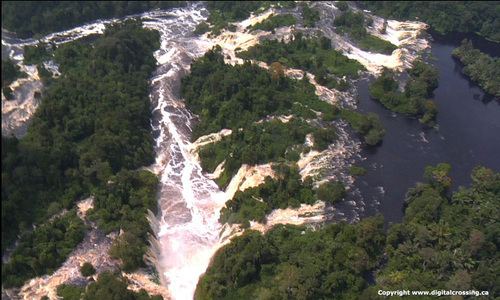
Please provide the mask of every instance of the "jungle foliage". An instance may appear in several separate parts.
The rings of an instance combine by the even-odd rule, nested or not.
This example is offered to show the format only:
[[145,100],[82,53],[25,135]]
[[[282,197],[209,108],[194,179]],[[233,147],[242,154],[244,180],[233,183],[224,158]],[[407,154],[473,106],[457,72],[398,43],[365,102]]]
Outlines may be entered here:
[[21,37],[24,38],[65,30],[89,22],[100,19],[104,19],[115,18],[145,12],[156,8],[165,9],[186,5],[186,1],[2,1],[2,27],[17,34]]
[[409,77],[403,92],[399,91],[399,87],[398,83],[394,78],[394,74],[386,68],[383,72],[371,85],[369,89],[371,97],[379,101],[387,108],[392,111],[418,117],[420,122],[430,126],[434,126],[437,113],[437,106],[431,99],[434,90],[438,85],[438,72],[434,67],[421,61],[416,61],[413,67],[408,71]]
[[474,48],[471,41],[467,40],[463,40],[461,46],[457,48],[453,51],[453,56],[459,59],[464,66],[462,71],[481,87],[488,93],[497,97],[500,97],[500,59],[497,57],[492,57]]
[[[48,87],[28,129],[27,135],[21,139],[2,137],[2,251],[13,242],[18,234],[29,230],[31,225],[45,222],[47,218],[64,208],[70,209],[78,199],[91,194],[96,194],[96,219],[105,230],[123,228],[136,238],[134,245],[142,250],[146,244],[145,232],[150,229],[144,215],[147,209],[154,210],[153,206],[156,180],[152,174],[132,171],[153,161],[153,140],[150,133],[149,77],[155,67],[153,52],[160,46],[158,33],[143,29],[141,22],[129,21],[107,28],[105,33],[91,44],[77,41],[60,46],[54,52],[54,59],[59,64],[62,75]],[[55,265],[49,264],[31,271],[19,271],[19,274],[37,275],[51,270]],[[117,250],[117,257],[135,262],[129,266],[138,266],[136,256],[142,256],[143,250],[128,256]],[[55,247],[52,242],[45,247]],[[116,182],[116,186],[111,185],[110,180]],[[24,262],[28,256],[21,255]]]
[[[441,290],[445,289],[486,290],[493,296],[500,292],[496,279],[500,270],[498,213],[500,209],[500,174],[483,167],[476,167],[471,173],[472,185],[468,188],[461,187],[453,193],[449,191],[453,180],[449,176],[450,167],[447,163],[427,167],[425,171],[425,183],[418,184],[408,192],[403,222],[392,225],[385,234],[382,217],[368,218],[351,225],[343,223],[326,225],[320,229],[312,230],[302,226],[278,225],[264,234],[254,231],[247,231],[219,250],[215,255],[207,271],[198,282],[195,299],[328,299],[333,296],[337,299],[384,299],[376,291],[381,290]],[[375,282],[366,281],[369,276],[374,276]]]

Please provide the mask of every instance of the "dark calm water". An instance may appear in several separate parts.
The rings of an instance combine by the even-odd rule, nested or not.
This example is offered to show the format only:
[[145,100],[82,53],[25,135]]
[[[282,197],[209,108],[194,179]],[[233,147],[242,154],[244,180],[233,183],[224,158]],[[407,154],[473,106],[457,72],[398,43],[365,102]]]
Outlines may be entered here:
[[[454,181],[453,190],[462,185],[470,185],[470,173],[474,166],[483,165],[500,172],[500,99],[487,95],[476,85],[468,80],[461,72],[461,65],[451,57],[451,52],[459,44],[449,41],[432,43],[432,54],[435,59],[434,63],[440,73],[439,86],[434,93],[439,112],[437,121],[439,129],[426,129],[416,120],[392,113],[369,97],[367,80],[359,82],[359,110],[363,112],[376,112],[387,130],[382,145],[374,149],[365,149],[362,155],[367,159],[359,164],[368,169],[367,175],[358,178],[356,184],[367,202],[376,200],[380,202],[378,209],[384,216],[387,222],[399,222],[403,215],[402,207],[406,190],[422,179],[425,166],[445,162],[452,164],[451,175]],[[495,44],[493,49],[480,49],[493,54],[500,49]],[[483,46],[487,48],[489,44],[485,42]]]

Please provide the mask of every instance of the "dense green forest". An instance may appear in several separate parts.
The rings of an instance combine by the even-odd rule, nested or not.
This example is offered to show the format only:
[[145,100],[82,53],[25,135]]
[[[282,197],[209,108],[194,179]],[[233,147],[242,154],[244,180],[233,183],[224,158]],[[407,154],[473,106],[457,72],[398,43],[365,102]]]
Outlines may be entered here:
[[495,96],[500,97],[500,59],[497,57],[492,57],[474,48],[471,41],[463,40],[461,46],[453,50],[453,56],[459,59],[464,65],[463,72],[480,86],[488,93]]
[[236,192],[235,196],[227,202],[225,207],[221,211],[220,221],[223,223],[240,223],[247,227],[249,226],[249,221],[257,221],[261,223],[265,223],[265,217],[274,209],[292,207],[299,207],[301,203],[312,204],[316,201],[312,189],[312,180],[308,180],[302,181],[297,167],[284,164],[273,165],[277,180],[267,176],[264,183],[259,186]]
[[8,60],[2,60],[2,66],[1,70],[2,74],[2,88],[4,88],[8,86],[14,81],[19,78],[23,76],[23,74],[20,70],[18,66],[13,63],[10,59],[6,59]]
[[249,227],[249,221],[257,221],[265,224],[267,215],[274,209],[284,209],[288,207],[296,208],[303,204],[313,205],[317,200],[321,200],[331,204],[335,204],[343,199],[346,193],[344,185],[339,181],[326,182],[322,184],[314,191],[312,178],[301,179],[298,168],[295,164],[291,165],[281,163],[272,166],[277,178],[266,177],[264,183],[259,186],[236,192],[235,196],[227,202],[225,207],[221,211],[220,221],[223,223],[228,223],[232,224],[237,223],[241,224],[245,227]]
[[225,128],[232,129],[236,131],[264,118],[269,115],[286,115],[292,113],[297,116],[307,118],[315,118],[317,114],[312,111],[322,112],[322,119],[332,120],[335,112],[333,106],[321,100],[315,95],[314,88],[307,80],[295,80],[284,76],[283,68],[280,63],[272,65],[269,71],[247,62],[241,65],[234,66],[224,63],[221,48],[217,46],[192,64],[191,73],[182,80],[182,95],[189,109],[200,116],[200,121],[193,130],[193,140],[207,133],[217,132]]
[[128,289],[127,279],[118,274],[114,274],[109,272],[104,272],[99,274],[97,281],[91,283],[85,287],[72,285],[60,285],[57,290],[57,295],[63,300],[108,300],[112,299],[121,300],[159,300],[163,299],[160,295],[153,296],[149,296],[145,290],[140,290],[139,292],[135,292]]
[[[220,48],[216,47],[192,64],[190,74],[183,79],[181,90],[189,109],[199,115],[200,119],[193,131],[193,139],[205,134],[219,131],[224,128],[232,129],[233,133],[217,142],[203,146],[199,151],[202,166],[205,171],[213,172],[219,164],[224,163],[223,171],[216,181],[221,187],[225,187],[243,164],[253,165],[279,161],[286,161],[292,165],[300,158],[300,154],[311,150],[304,145],[306,134],[311,134],[313,142],[312,148],[319,151],[324,150],[337,139],[337,134],[330,122],[340,116],[339,109],[319,99],[314,92],[314,88],[306,78],[297,80],[286,77],[281,64],[274,61],[268,71],[246,61],[243,65],[232,66],[224,63]],[[326,184],[319,189],[321,197],[316,196],[312,188],[312,180],[302,184],[297,169],[288,167],[278,172],[278,179],[267,178],[265,184],[236,194],[223,211],[221,217],[222,222],[247,224],[251,220],[264,221],[266,215],[273,209],[291,206],[295,207],[301,203],[313,204],[319,198],[332,204],[342,199],[345,193],[344,188],[337,183]],[[286,122],[275,119],[260,120],[273,116],[292,114],[292,118]],[[264,202],[256,201],[263,197]],[[334,194],[326,196],[330,191]],[[359,113],[360,119],[365,118]]]
[[[385,235],[382,217],[367,218],[352,226],[344,223],[326,225],[317,231],[303,226],[278,225],[265,234],[249,230],[219,250],[213,258],[207,271],[198,284],[194,299],[325,299],[333,297],[337,299],[381,299],[377,290],[441,290],[445,289],[462,290],[487,290],[492,295],[498,295],[497,275],[500,271],[498,214],[500,210],[500,174],[483,167],[476,167],[471,174],[472,184],[470,188],[460,188],[451,195],[449,191],[452,181],[448,174],[450,166],[444,163],[425,169],[425,183],[418,184],[408,192],[403,223],[393,224]],[[373,284],[366,279],[374,276]]]
[[305,3],[301,3],[301,14],[303,22],[304,27],[315,27],[316,23],[316,22],[320,20],[320,16],[318,11],[315,9],[311,8],[307,5]]
[[386,17],[394,18],[402,20],[417,19],[429,24],[435,31],[443,35],[455,32],[464,33],[477,33],[493,41],[500,42],[500,10],[497,1],[434,1],[430,2],[426,1],[360,1],[363,7],[371,10],[376,14]]
[[15,32],[22,38],[30,37],[36,34],[45,34],[68,29],[92,21],[99,19],[107,19],[145,12],[157,8],[163,9],[187,5],[185,1],[43,1],[43,5],[40,1],[2,1],[2,28]]
[[354,12],[349,9],[345,9],[340,15],[336,16],[333,23],[337,31],[343,34],[347,34],[352,39],[356,42],[360,49],[372,52],[377,52],[390,55],[398,47],[391,43],[368,33],[366,29],[366,26],[373,22],[371,18],[366,19],[362,12]]
[[434,67],[421,61],[416,61],[411,69],[408,70],[409,78],[406,84],[403,92],[399,91],[399,84],[394,78],[394,73],[386,69],[383,72],[371,85],[369,89],[371,97],[381,102],[384,106],[392,111],[418,117],[421,123],[431,126],[435,125],[435,120],[437,113],[437,109],[435,103],[430,99],[434,90],[438,85],[438,72]]
[[331,299],[358,299],[362,292],[368,285],[365,275],[376,267],[383,253],[385,240],[382,217],[366,219],[355,225],[349,225],[344,223],[327,225],[320,230],[313,230],[298,226],[277,225],[264,235],[255,231],[247,231],[241,236],[233,239],[231,243],[218,251],[213,258],[209,267],[198,283],[195,299]]
[[[62,75],[47,87],[42,101],[23,139],[2,138],[2,251],[13,242],[19,232],[25,232],[32,223],[44,222],[46,218],[64,208],[71,208],[76,200],[88,194],[96,194],[96,210],[93,214],[100,225],[106,230],[121,228],[128,232],[124,241],[119,240],[113,255],[122,259],[126,270],[140,265],[137,256],[144,252],[145,234],[149,227],[144,215],[146,209],[153,209],[156,180],[153,175],[129,171],[151,163],[153,159],[153,142],[150,131],[149,77],[155,67],[153,53],[159,46],[159,33],[143,29],[140,22],[128,21],[107,28],[105,33],[92,44],[77,41],[61,46],[54,51],[54,59],[59,64]],[[128,246],[131,240],[139,251],[131,253],[121,249]]]
[[373,113],[368,113],[365,115],[355,111],[347,110],[342,110],[340,114],[341,118],[347,121],[354,130],[361,136],[363,140],[367,145],[374,146],[381,142],[385,134],[385,130],[377,114]]
[[253,30],[258,30],[271,31],[275,29],[275,28],[294,25],[296,24],[296,20],[294,16],[289,14],[281,14],[279,15],[273,15],[263,21],[256,24],[252,26],[249,26],[248,29]]
[[140,267],[144,266],[143,257],[149,245],[148,241],[149,223],[146,217],[148,209],[155,214],[157,209],[156,195],[158,180],[155,175],[147,171],[136,171],[122,170],[114,176],[109,177],[107,185],[95,191],[95,199],[94,208],[91,212],[90,219],[96,221],[99,227],[107,233],[122,229],[125,233],[116,240],[110,251],[112,257],[121,259],[122,263],[122,269],[125,271],[132,271]]
[[2,283],[4,287],[19,286],[23,284],[27,279],[53,272],[62,264],[73,249],[83,240],[85,228],[82,220],[78,217],[74,211],[70,211],[62,216],[58,216],[53,220],[45,223],[30,232],[23,233],[19,244],[13,253],[8,263],[2,265]]
[[[241,21],[251,16],[251,12],[262,11],[270,7],[271,5],[279,7],[294,7],[295,3],[292,1],[208,1],[206,2],[210,15],[207,21],[211,26],[210,30],[212,34],[217,35],[224,29],[234,31],[236,28],[228,23]],[[202,33],[207,31],[210,29],[205,25],[200,25],[204,28],[198,27],[197,30],[198,33]]]
[[23,63],[26,65],[35,65],[40,64],[44,61],[51,59],[52,57],[53,46],[52,45],[48,45],[45,43],[39,43],[39,44],[32,46],[25,46],[23,55],[24,57]]
[[5,59],[7,60],[2,60],[1,75],[2,73],[2,92],[6,98],[7,100],[11,100],[13,98],[12,91],[9,87],[10,84],[19,78],[25,77],[27,75],[23,72],[19,70],[21,69],[16,65],[9,59]]
[[208,171],[213,172],[217,166],[224,161],[224,171],[216,181],[221,187],[225,187],[236,173],[242,164],[256,165],[278,160],[281,158],[287,158],[293,162],[299,159],[300,153],[309,150],[302,146],[308,133],[312,133],[314,141],[314,149],[320,151],[324,150],[336,140],[336,134],[334,128],[317,128],[309,125],[305,122],[294,118],[285,124],[279,120],[274,120],[258,124],[254,124],[242,130],[237,131],[218,142],[207,145],[200,149],[199,153],[203,169]]
[[331,40],[325,37],[305,37],[300,33],[296,33],[290,42],[286,43],[281,41],[273,40],[265,40],[243,52],[238,52],[237,55],[242,58],[263,61],[269,64],[277,62],[289,67],[302,69],[315,75],[316,81],[320,84],[332,88],[343,90],[347,89],[349,86],[345,80],[339,79],[345,76],[348,78],[357,78],[359,71],[364,69],[360,63],[345,56],[339,51],[332,49],[331,44]]

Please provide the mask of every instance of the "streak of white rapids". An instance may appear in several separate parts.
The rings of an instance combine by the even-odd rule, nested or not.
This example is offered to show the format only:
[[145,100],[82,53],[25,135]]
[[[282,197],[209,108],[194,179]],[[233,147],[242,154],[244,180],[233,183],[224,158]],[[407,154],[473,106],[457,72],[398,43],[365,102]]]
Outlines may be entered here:
[[161,35],[161,49],[154,54],[159,64],[156,77],[152,79],[152,90],[151,97],[152,103],[156,106],[153,110],[153,127],[158,135],[156,142],[157,161],[153,167],[159,174],[161,183],[159,204],[161,211],[157,235],[157,268],[163,275],[162,282],[167,285],[172,298],[177,300],[186,299],[193,299],[194,293],[199,277],[207,269],[212,254],[228,240],[230,231],[218,222],[220,209],[224,206],[226,200],[224,192],[220,191],[216,184],[202,173],[202,169],[195,157],[189,150],[191,146],[190,139],[192,122],[195,118],[184,106],[183,100],[178,96],[181,76],[187,73],[193,59],[202,55],[213,45],[209,42],[193,36],[192,31],[207,13],[201,6],[193,6],[186,9],[180,9],[174,13],[175,17],[170,19],[144,19],[144,27],[158,30]]

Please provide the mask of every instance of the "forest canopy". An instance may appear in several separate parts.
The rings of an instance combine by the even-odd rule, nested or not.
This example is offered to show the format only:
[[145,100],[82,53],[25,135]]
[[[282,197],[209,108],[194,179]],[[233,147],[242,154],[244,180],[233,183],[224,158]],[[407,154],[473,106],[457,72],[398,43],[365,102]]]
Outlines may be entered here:
[[472,42],[468,40],[463,40],[461,46],[457,48],[452,52],[453,56],[459,59],[464,66],[462,71],[481,87],[488,93],[497,97],[500,97],[500,58],[490,56],[473,47]]
[[251,59],[265,62],[269,64],[274,62],[278,62],[288,67],[301,69],[314,74],[317,82],[322,85],[340,90],[344,90],[349,87],[348,83],[342,77],[353,78],[357,78],[359,71],[364,70],[363,66],[355,60],[348,58],[339,51],[332,49],[332,44],[331,40],[325,37],[304,37],[302,33],[296,32],[290,42],[286,42],[275,40],[265,40],[243,52],[238,52],[236,56],[246,59]]
[[408,70],[409,78],[404,88],[404,92],[400,92],[398,82],[394,79],[395,73],[385,68],[382,73],[369,87],[370,95],[391,111],[419,117],[420,122],[430,126],[434,126],[437,113],[437,108],[435,103],[431,99],[434,90],[438,85],[438,73],[436,68],[422,61],[416,61],[411,69]]
[[493,41],[500,42],[500,10],[496,1],[395,1],[360,1],[364,7],[372,11],[376,14],[389,18],[394,18],[402,20],[417,19],[429,24],[433,30],[442,35],[456,32],[463,33],[477,33]]
[[157,8],[164,9],[186,5],[186,1],[2,1],[2,27],[10,31],[15,32],[22,38],[31,37],[36,34],[40,35],[68,29],[92,21],[100,19],[106,19],[125,16],[145,12]]
[[[91,194],[96,194],[96,209],[94,213],[99,224],[105,231],[123,229],[127,231],[128,240],[133,240],[137,251],[131,252],[115,251],[114,256],[122,259],[125,269],[129,270],[141,265],[149,226],[145,216],[147,209],[155,210],[156,177],[145,171],[131,171],[153,162],[153,141],[150,131],[149,77],[157,64],[152,54],[159,46],[159,36],[157,32],[144,29],[140,22],[131,20],[107,27],[106,32],[92,43],[77,41],[59,46],[54,52],[54,60],[59,64],[62,75],[46,87],[42,101],[33,118],[26,135],[21,139],[2,137],[2,252],[12,244],[18,234],[26,231],[34,224],[45,222],[47,218],[65,208],[70,210],[76,201]],[[18,274],[40,275],[56,267],[52,260],[50,265],[43,264],[33,272],[30,268]],[[64,237],[64,244],[75,246],[71,239]],[[30,257],[23,252],[17,257],[23,261]],[[65,253],[57,255],[56,263],[61,263]],[[45,247],[53,247],[54,243],[50,242]]]

